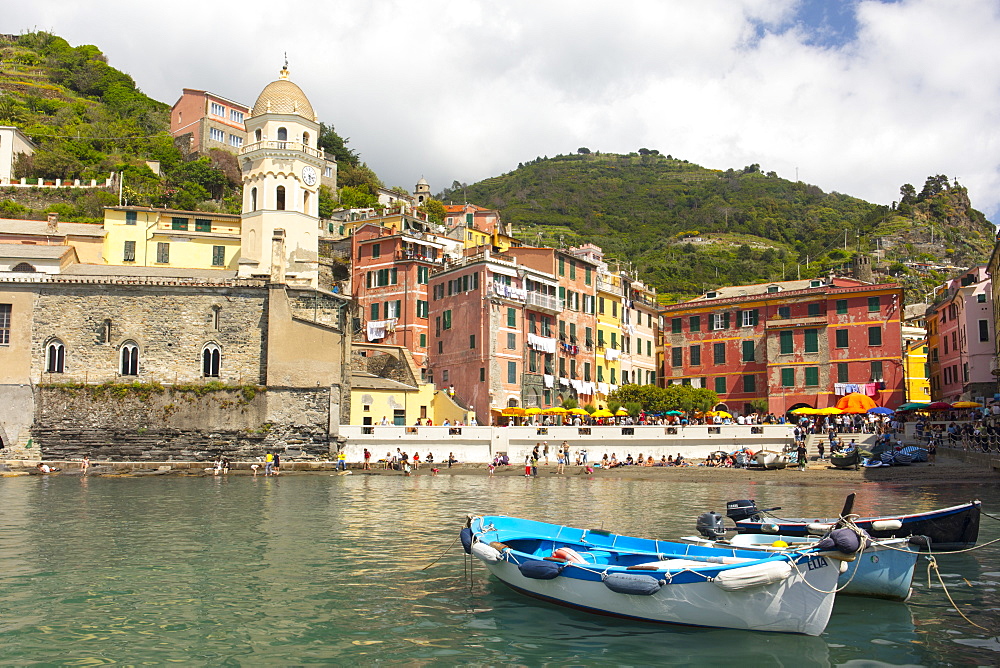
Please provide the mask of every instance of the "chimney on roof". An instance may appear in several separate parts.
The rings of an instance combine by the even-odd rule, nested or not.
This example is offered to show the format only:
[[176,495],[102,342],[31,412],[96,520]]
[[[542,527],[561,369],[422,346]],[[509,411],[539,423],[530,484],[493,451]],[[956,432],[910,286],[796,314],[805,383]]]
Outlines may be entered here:
[[49,212],[47,216],[47,226],[46,231],[50,234],[56,234],[58,231],[58,217],[56,212]]
[[285,284],[284,252],[285,232],[283,229],[279,228],[274,230],[272,238],[272,252],[270,278],[272,284]]

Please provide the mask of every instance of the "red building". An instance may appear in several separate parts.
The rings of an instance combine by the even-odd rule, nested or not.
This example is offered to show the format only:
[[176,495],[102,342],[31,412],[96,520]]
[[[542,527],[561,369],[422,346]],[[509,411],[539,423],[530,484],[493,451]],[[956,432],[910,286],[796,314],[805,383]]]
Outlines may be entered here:
[[841,395],[855,391],[871,395],[878,405],[894,408],[903,402],[904,375],[902,365],[902,287],[896,284],[869,284],[850,278],[828,278],[720,288],[694,300],[666,307],[663,313],[663,375],[666,383],[682,383],[714,390],[727,409],[743,413],[754,412],[753,401],[765,398],[768,412],[780,414],[801,406],[820,408],[834,405]]
[[401,346],[409,350],[420,368],[426,372],[428,353],[428,288],[431,272],[441,267],[445,248],[449,246],[449,242],[432,235],[426,222],[411,216],[397,214],[392,217],[393,226],[387,225],[385,220],[366,221],[353,228],[351,234],[352,280],[352,295],[357,301],[367,341]]

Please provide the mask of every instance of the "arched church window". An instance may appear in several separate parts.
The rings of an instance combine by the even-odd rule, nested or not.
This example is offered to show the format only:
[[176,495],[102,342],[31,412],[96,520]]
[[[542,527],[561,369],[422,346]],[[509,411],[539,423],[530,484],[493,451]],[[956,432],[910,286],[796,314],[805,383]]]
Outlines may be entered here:
[[285,190],[284,186],[278,186],[276,190],[276,210],[285,210]]
[[62,342],[56,338],[48,343],[46,351],[46,373],[64,373],[64,368],[65,347]]
[[303,212],[307,215],[309,215],[310,211],[309,207],[310,203],[310,195],[309,191],[303,191]]
[[21,262],[13,267],[12,271],[17,272],[36,272],[36,268],[29,263],[25,262]]
[[302,144],[306,146],[310,146],[310,136],[308,132],[303,132],[302,139]]
[[277,131],[277,141],[287,141],[287,129],[283,127],[279,127]]
[[137,344],[129,340],[120,347],[120,372],[122,376],[137,376],[139,368],[139,349]]
[[257,188],[255,187],[251,189],[250,196],[250,211],[257,211]]
[[219,346],[213,343],[207,343],[203,349],[202,354],[203,377],[219,377],[220,373],[221,352]]
[[262,139],[262,133],[261,129],[256,129],[254,133],[255,141],[259,143]]

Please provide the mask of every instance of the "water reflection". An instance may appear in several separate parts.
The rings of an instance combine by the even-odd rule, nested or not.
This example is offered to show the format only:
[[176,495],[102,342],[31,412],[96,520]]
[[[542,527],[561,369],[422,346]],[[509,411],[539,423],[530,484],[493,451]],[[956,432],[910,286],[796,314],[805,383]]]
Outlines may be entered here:
[[[956,662],[989,663],[996,657],[987,637],[959,620],[938,587],[927,588],[925,574],[910,605],[845,598],[838,600],[827,633],[819,638],[645,625],[594,616],[526,599],[490,579],[480,565],[467,581],[459,548],[425,570],[448,547],[467,513],[500,513],[659,538],[692,533],[696,516],[736,498],[755,498],[760,505],[830,514],[841,508],[848,487],[785,485],[753,479],[729,485],[577,478],[384,477],[358,476],[161,478],[40,477],[3,479],[0,487],[0,653],[7,662],[153,662],[271,664],[335,662],[635,664],[672,663],[732,665],[734,656],[755,665],[832,665],[867,659],[895,664]],[[956,601],[984,626],[1000,626],[996,560],[981,553],[940,558]],[[865,484],[857,508],[872,513],[924,510],[960,502],[984,490],[967,487],[895,488]],[[983,522],[983,539],[1000,536],[997,522]],[[1000,508],[1000,493],[987,490],[986,507]]]

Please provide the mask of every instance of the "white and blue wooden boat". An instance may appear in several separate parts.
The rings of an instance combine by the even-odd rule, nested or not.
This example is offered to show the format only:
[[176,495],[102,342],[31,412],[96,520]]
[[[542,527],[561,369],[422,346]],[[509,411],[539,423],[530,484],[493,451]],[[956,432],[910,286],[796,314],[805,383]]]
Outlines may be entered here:
[[[846,563],[847,569],[840,574],[837,585],[839,594],[871,597],[892,600],[905,601],[910,597],[915,565],[919,554],[918,547],[911,545],[908,538],[874,540]],[[712,540],[698,536],[682,537],[682,541],[729,550],[734,554],[740,550],[756,550],[773,552],[798,551],[816,546],[820,538],[757,534],[739,534],[729,539]]]
[[604,531],[582,529],[502,516],[474,516],[462,533],[465,550],[482,561],[493,575],[514,590],[542,600],[595,613],[638,620],[708,627],[819,635],[826,627],[833,605],[840,564],[813,550],[776,553],[737,549],[725,549],[623,536]]

